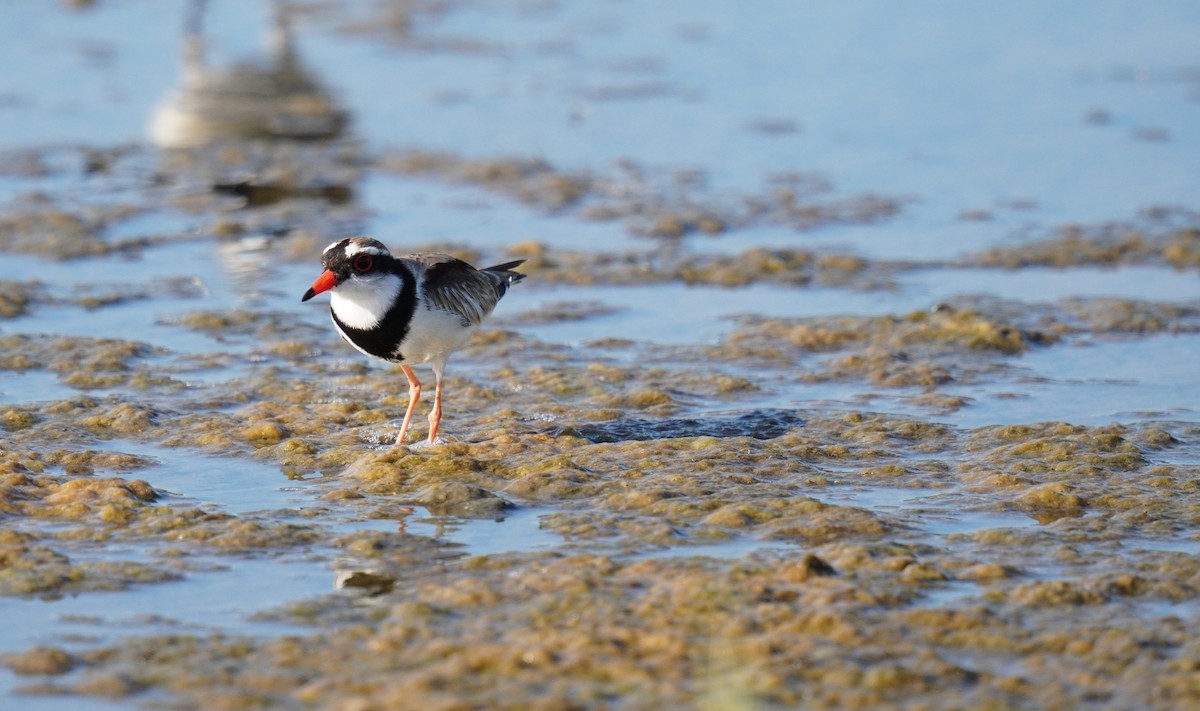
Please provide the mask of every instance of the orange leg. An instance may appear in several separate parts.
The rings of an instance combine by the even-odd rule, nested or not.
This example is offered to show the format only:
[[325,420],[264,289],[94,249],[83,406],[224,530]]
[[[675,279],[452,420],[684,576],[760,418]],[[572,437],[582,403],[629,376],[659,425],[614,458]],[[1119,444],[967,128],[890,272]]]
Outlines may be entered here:
[[401,364],[402,369],[409,382],[409,400],[407,408],[399,434],[396,443],[398,445],[403,445],[406,437],[415,407],[420,398],[422,387],[420,382],[410,367],[406,364]]
[[[441,400],[442,402],[442,381],[440,377],[436,377],[435,392],[434,403],[429,415],[429,422],[430,428],[428,438],[428,444],[434,444],[436,441],[442,414]],[[440,376],[440,373],[434,374]]]

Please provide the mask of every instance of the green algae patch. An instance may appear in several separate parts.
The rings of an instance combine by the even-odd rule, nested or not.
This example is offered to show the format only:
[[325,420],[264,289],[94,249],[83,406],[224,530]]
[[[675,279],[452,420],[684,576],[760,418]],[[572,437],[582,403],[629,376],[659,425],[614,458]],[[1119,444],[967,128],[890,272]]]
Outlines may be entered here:
[[881,346],[888,345],[915,347],[924,344],[934,347],[941,345],[1004,353],[1018,353],[1028,349],[1031,345],[1052,342],[1053,335],[1040,331],[1024,330],[1001,312],[989,314],[976,310],[943,307],[927,312],[912,312],[902,317],[845,317],[800,319],[796,320],[782,319],[742,318],[739,323],[740,328],[728,337],[731,344],[756,344],[765,339],[785,342],[802,349],[815,352],[835,351],[859,343]]
[[914,312],[908,315],[905,320],[910,329],[901,329],[900,338],[903,342],[945,341],[973,349],[998,351],[1004,353],[1017,353],[1028,349],[1031,342],[1045,342],[1048,338],[1043,334],[1036,332],[1023,333],[1020,329],[970,310],[943,309],[935,312]]
[[132,205],[58,205],[51,201],[35,201],[15,209],[8,209],[0,213],[0,250],[61,259],[101,256],[128,251],[145,245],[147,241],[135,238],[127,241],[106,241],[101,237],[106,227],[138,214],[142,210]]
[[277,444],[287,437],[288,433],[283,426],[275,422],[264,421],[250,424],[238,431],[239,437],[252,443],[258,445]]
[[528,501],[561,502],[594,496],[599,488],[599,485],[588,485],[592,478],[585,472],[569,465],[565,467],[521,473],[503,488],[504,493]]
[[42,501],[51,506],[55,506],[66,503],[121,503],[135,505],[155,500],[158,495],[147,482],[140,480],[126,480],[115,478],[106,479],[74,479],[49,487],[49,492]]
[[139,362],[155,353],[154,349],[140,342],[107,338],[71,337],[64,336],[49,338],[31,336],[23,334],[10,334],[0,338],[0,368],[19,371],[43,369],[58,373],[67,382],[73,377],[86,384],[89,378],[106,381],[116,384],[123,383]]
[[0,280],[0,319],[12,319],[26,314],[32,305],[44,299],[44,288],[39,282],[20,282],[8,280]]
[[37,415],[29,409],[19,408],[10,408],[0,413],[0,426],[9,431],[17,431],[31,426],[38,421]]
[[[512,253],[528,259],[522,269],[535,275],[542,282],[582,285],[598,284],[613,285],[677,284],[734,288],[758,283],[800,288],[811,286],[865,289],[890,288],[896,274],[907,266],[886,262],[877,262],[853,255],[815,252],[806,250],[750,248],[731,257],[699,254],[669,261],[661,259],[659,250],[614,253],[563,249],[536,242],[515,244]],[[588,318],[611,313],[611,308],[596,308],[587,303],[565,303],[519,315],[515,320],[520,323],[540,323]],[[688,231],[687,221],[669,222],[678,230]]]
[[[110,673],[122,673],[199,706],[230,698],[316,705],[353,701],[366,705],[466,703],[494,708],[554,707],[620,696],[623,703],[647,707],[699,706],[734,697],[747,704],[859,709],[936,698],[982,708],[999,702],[1019,708],[1031,692],[1067,704],[1107,690],[1113,682],[1140,689],[1139,674],[1116,665],[1117,683],[1104,673],[1115,662],[1159,669],[1153,685],[1167,684],[1175,704],[1196,698],[1183,681],[1191,667],[1159,665],[1160,653],[1186,650],[1186,628],[1166,620],[1141,620],[1138,627],[1076,612],[1104,605],[1103,600],[1053,585],[1043,594],[1016,592],[1014,610],[970,606],[962,610],[881,606],[881,596],[899,575],[933,577],[924,563],[853,568],[853,581],[816,554],[789,560],[771,556],[735,562],[685,558],[633,560],[586,554],[521,556],[434,564],[417,562],[410,579],[372,597],[372,606],[291,609],[294,620],[337,613],[342,628],[271,640],[219,636],[138,638],[92,657]],[[1002,670],[1013,655],[1037,660],[1038,667],[1059,672],[1033,681]],[[1072,611],[1070,635],[1045,623],[1062,610]],[[1140,588],[1135,578],[1108,580],[1109,595]],[[993,672],[976,670],[988,658],[1000,659]],[[930,652],[930,645],[953,651],[951,656]],[[1134,643],[1115,643],[1132,631]],[[1020,625],[1021,615],[1034,616],[1030,625]]]
[[1032,266],[1066,267],[1084,265],[1165,264],[1178,268],[1194,268],[1200,265],[1200,230],[1194,227],[1166,228],[1151,224],[1145,226],[1114,224],[1091,228],[1067,226],[1057,234],[1038,241],[1024,243],[1017,247],[993,248],[971,258],[972,263],[984,266],[999,266],[1009,268]]
[[[743,317],[720,345],[706,349],[709,357],[726,362],[751,362],[778,367],[789,362],[801,362],[800,379],[805,382],[861,381],[889,388],[917,388],[930,392],[958,383],[980,382],[1003,369],[1004,359],[1035,347],[1053,344],[1061,337],[1058,329],[1030,320],[1027,315],[1003,305],[981,304],[979,308],[939,306],[929,311],[915,311],[902,316],[864,317],[822,317],[798,319]],[[937,407],[960,407],[951,397],[944,396],[930,402]],[[813,354],[830,354],[822,358],[813,358]]]
[[[677,174],[660,172],[625,158],[621,169],[612,175],[559,170],[542,158],[506,156],[490,158],[476,158],[419,150],[387,152],[378,159],[375,166],[384,172],[460,184],[467,184],[549,212],[571,214],[590,221],[623,220],[632,234],[662,239],[677,239],[693,234],[712,235],[760,224],[785,225],[800,231],[838,224],[862,224],[889,220],[899,213],[905,200],[873,194],[834,198],[822,194],[829,190],[824,181],[784,181],[762,187],[761,191],[737,196],[707,194],[701,181],[687,171]],[[811,191],[812,185],[823,185],[821,190]]]
[[1143,335],[1163,333],[1193,333],[1200,329],[1200,308],[1194,305],[1154,302],[1132,299],[1102,298],[1085,299],[1066,299],[1061,302],[1064,323],[1068,327],[1094,333],[1114,336]]
[[[33,454],[8,458],[5,468],[9,471],[0,484],[0,511],[32,517],[71,520],[85,520],[101,511],[101,516],[126,521],[125,515],[117,512],[124,510],[132,517],[158,498],[158,493],[144,480],[113,477],[92,477],[97,467],[120,470],[145,466],[146,462],[137,457],[109,452],[78,453],[58,450],[45,456]],[[45,468],[62,466],[70,478],[63,479],[42,474]]]
[[78,423],[88,429],[98,433],[116,435],[142,434],[156,427],[156,422],[163,413],[150,406],[125,402],[116,405],[104,411],[81,418]]
[[1125,428],[1119,425],[1092,428],[1061,423],[1043,423],[1015,428],[1010,426],[978,429],[966,445],[973,449],[987,449],[985,461],[993,463],[1006,463],[1012,470],[1030,474],[1092,469],[1111,472],[1131,472],[1145,468],[1149,463],[1136,442],[1130,441],[1125,437]]
[[755,531],[767,538],[783,540],[801,540],[819,543],[840,538],[883,535],[890,527],[876,515],[863,509],[826,504],[814,499],[798,497],[788,500],[770,499],[760,502],[747,502],[722,506],[705,517],[702,521],[705,525]]
[[68,556],[32,539],[17,540],[9,539],[0,542],[0,595],[54,595],[69,593],[122,590],[132,585],[175,581],[181,577],[178,573],[156,566],[130,561],[103,561],[75,563]]
[[462,518],[493,518],[500,517],[506,509],[511,508],[511,504],[487,489],[459,482],[438,481],[425,486],[414,493],[414,501],[423,506],[433,515],[456,516]]
[[264,522],[229,519],[224,521],[212,522],[217,525],[197,526],[182,530],[177,537],[181,540],[191,540],[229,552],[248,552],[256,550],[270,550],[295,546],[307,545],[319,540],[320,531],[311,526],[272,522]]
[[1078,516],[1082,514],[1086,506],[1086,501],[1074,492],[1071,486],[1063,482],[1051,482],[1028,488],[1013,501],[1013,505],[1020,510],[1042,513],[1049,513]]
[[54,675],[63,674],[72,670],[76,665],[76,659],[64,649],[58,647],[40,646],[15,654],[7,654],[0,656],[0,662],[6,666],[15,673],[23,676],[42,675]]

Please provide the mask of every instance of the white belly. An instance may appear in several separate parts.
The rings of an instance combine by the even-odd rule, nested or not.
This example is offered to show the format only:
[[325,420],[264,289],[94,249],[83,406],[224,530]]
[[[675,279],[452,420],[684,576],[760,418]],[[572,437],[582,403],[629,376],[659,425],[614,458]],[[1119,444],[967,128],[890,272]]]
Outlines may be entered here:
[[439,310],[431,310],[419,305],[415,312],[406,337],[400,344],[400,351],[405,361],[416,363],[432,362],[440,369],[449,353],[457,348],[463,343],[477,330],[477,326],[463,326],[461,317]]

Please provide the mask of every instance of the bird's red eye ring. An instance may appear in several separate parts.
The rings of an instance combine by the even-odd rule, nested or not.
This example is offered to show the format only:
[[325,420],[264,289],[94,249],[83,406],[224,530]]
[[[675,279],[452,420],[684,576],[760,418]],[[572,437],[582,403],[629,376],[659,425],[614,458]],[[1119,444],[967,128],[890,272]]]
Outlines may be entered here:
[[360,254],[353,259],[352,266],[357,272],[362,273],[369,271],[373,265],[373,260],[370,254]]

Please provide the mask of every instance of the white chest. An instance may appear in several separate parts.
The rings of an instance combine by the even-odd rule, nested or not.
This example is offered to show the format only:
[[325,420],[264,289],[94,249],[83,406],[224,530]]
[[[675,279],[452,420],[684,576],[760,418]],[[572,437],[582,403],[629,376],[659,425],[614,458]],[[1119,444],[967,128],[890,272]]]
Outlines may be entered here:
[[340,285],[331,292],[330,303],[331,309],[340,321],[351,328],[370,329],[377,326],[395,302],[401,292],[402,284],[400,278],[394,275],[384,275],[378,278],[369,280],[363,279],[348,280]]

